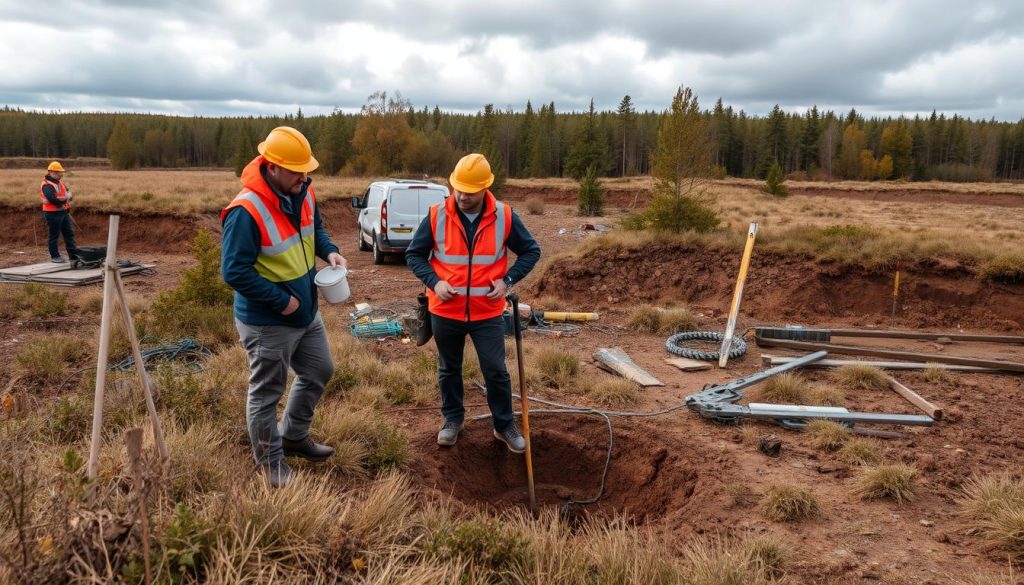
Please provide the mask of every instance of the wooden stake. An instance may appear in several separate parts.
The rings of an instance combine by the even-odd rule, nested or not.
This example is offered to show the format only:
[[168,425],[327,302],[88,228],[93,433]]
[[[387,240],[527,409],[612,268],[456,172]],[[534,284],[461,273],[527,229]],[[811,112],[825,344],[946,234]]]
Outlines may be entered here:
[[886,378],[891,388],[898,394],[917,407],[926,414],[936,420],[941,420],[943,416],[942,409],[930,403],[918,394],[901,383],[891,376],[886,375]]
[[522,336],[522,326],[519,314],[519,299],[517,294],[512,293],[507,296],[512,304],[512,309],[520,391],[522,428],[525,444],[525,457],[528,485],[528,495],[531,513],[537,516],[538,510],[536,500],[532,460],[532,453],[529,422],[529,407],[525,381],[525,367],[523,359]]
[[143,551],[145,572],[145,581],[147,585],[152,585],[152,572],[150,556],[148,517],[146,502],[146,491],[143,473],[142,448],[143,434],[142,429],[134,428],[126,431],[125,440],[130,469],[133,477],[137,500],[137,512],[141,522]]
[[169,458],[168,452],[161,426],[155,406],[154,395],[151,379],[147,372],[142,358],[140,344],[135,331],[132,317],[128,306],[126,293],[119,273],[115,266],[106,276],[114,280],[122,316],[126,326],[136,368],[143,391],[150,420],[153,428],[154,442],[161,458],[161,472],[166,471]]
[[101,436],[104,393],[109,353],[111,317],[115,292],[115,284],[114,279],[109,277],[111,267],[116,268],[116,252],[118,233],[119,215],[112,215],[109,219],[107,254],[104,264],[107,270],[105,274],[98,355],[90,452],[87,468],[87,475],[88,479],[94,479],[96,475]]
[[724,338],[720,349],[719,368],[725,368],[728,360],[728,354],[731,347],[743,293],[743,291],[758,227],[757,223],[750,223],[745,247],[738,276]]

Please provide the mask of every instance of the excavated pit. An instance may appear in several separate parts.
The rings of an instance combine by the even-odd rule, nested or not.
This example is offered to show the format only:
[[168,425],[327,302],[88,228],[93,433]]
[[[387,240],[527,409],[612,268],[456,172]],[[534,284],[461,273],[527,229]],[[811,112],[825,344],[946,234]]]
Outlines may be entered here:
[[[654,521],[685,505],[694,493],[700,476],[696,467],[687,462],[677,444],[673,450],[657,441],[658,433],[618,419],[614,426],[614,445],[604,495],[597,503],[578,507],[577,512],[601,515],[624,515],[640,523]],[[437,447],[432,434],[415,437],[417,457],[412,463],[410,476],[422,486],[448,494],[461,501],[499,510],[528,505],[527,480],[524,456],[511,453],[493,437],[489,420],[469,421],[456,446]],[[608,435],[606,423],[599,417],[538,414],[531,416],[531,435],[536,496],[539,507],[559,507],[571,500],[589,500],[598,493],[607,453]]]

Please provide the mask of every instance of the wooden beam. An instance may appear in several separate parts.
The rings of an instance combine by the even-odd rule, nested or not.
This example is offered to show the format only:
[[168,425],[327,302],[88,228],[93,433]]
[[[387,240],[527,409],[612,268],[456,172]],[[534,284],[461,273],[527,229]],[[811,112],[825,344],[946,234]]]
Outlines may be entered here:
[[[804,367],[814,368],[818,367],[825,368],[831,368],[849,365],[860,365],[877,367],[882,369],[897,370],[922,370],[933,368],[949,371],[957,371],[979,373],[1000,373],[999,371],[988,368],[948,364],[889,361],[873,361],[824,359],[808,364]],[[762,354],[762,363],[767,366],[773,366],[787,364],[798,358],[787,356],[774,356]]]
[[[104,278],[103,297],[95,390],[90,453],[87,468],[87,479],[92,479],[96,478],[98,458],[100,448],[104,395],[110,345],[111,324],[116,292],[114,278]],[[119,219],[119,215],[111,215],[109,219],[107,254],[104,264],[108,275],[116,269],[116,259]]]
[[726,329],[720,349],[719,368],[725,368],[728,360],[741,303],[746,279],[758,228],[757,222],[750,224],[735,288]]
[[952,341],[982,342],[1001,343],[1024,344],[1024,336],[1009,336],[989,335],[923,332],[903,331],[870,330],[850,329],[832,329],[830,334],[834,337],[876,338],[893,339],[913,339],[934,341],[940,338],[946,338]]
[[917,407],[926,414],[936,420],[941,420],[943,415],[942,409],[930,403],[918,394],[890,376],[885,376],[891,388],[898,394]]
[[929,362],[982,367],[1020,373],[1024,373],[1024,363],[961,357],[945,355],[909,352],[876,348],[871,348],[824,343],[804,342],[756,337],[759,346],[780,347],[805,351],[827,351],[831,353],[846,355],[856,355],[887,358],[917,362]]

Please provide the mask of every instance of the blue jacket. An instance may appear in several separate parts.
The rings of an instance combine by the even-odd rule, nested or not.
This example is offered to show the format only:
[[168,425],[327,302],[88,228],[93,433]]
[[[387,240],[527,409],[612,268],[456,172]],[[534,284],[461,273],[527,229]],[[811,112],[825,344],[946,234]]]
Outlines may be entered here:
[[[224,280],[234,291],[234,316],[243,323],[256,326],[271,325],[297,327],[309,326],[318,313],[318,295],[314,280],[317,268],[310,266],[306,275],[293,280],[277,283],[269,281],[258,274],[254,266],[260,247],[260,230],[258,224],[244,208],[237,207],[229,209],[223,221],[221,266]],[[306,183],[302,193],[294,196],[283,194],[273,188],[265,179],[265,166],[262,157],[257,157],[243,171],[242,184],[252,191],[273,192],[279,198],[282,211],[298,224],[301,205],[310,181]],[[326,261],[329,254],[339,250],[324,229],[318,205],[314,210],[315,255]],[[287,316],[280,314],[288,306],[290,295],[299,300],[299,309]]]

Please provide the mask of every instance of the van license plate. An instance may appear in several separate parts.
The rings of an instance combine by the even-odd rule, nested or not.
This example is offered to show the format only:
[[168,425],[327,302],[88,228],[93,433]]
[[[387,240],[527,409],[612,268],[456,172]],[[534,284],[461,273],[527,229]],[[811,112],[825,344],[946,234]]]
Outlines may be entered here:
[[396,233],[407,234],[412,232],[412,228],[392,228],[392,231]]

